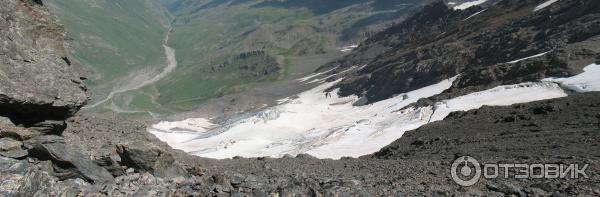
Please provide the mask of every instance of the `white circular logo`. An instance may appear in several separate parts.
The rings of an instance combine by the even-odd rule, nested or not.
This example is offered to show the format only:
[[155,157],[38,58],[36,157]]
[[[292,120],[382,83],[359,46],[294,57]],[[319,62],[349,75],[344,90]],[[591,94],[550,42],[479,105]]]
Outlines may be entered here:
[[465,187],[473,185],[478,182],[481,177],[482,173],[481,167],[478,161],[471,157],[467,156],[463,156],[455,160],[453,164],[452,163],[451,173],[453,180],[458,184]]

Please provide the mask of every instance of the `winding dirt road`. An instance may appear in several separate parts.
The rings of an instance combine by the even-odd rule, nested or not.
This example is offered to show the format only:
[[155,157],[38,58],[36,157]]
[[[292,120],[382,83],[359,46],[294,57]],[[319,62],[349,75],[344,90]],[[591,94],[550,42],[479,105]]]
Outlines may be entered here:
[[166,59],[166,66],[162,72],[152,77],[151,79],[137,82],[138,83],[129,84],[125,86],[119,87],[110,92],[108,96],[104,99],[97,102],[89,105],[83,108],[93,108],[98,106],[109,101],[117,94],[139,89],[156,82],[164,78],[173,71],[177,68],[178,63],[176,59],[176,55],[175,50],[167,45],[170,35],[173,30],[171,26],[163,42],[163,47],[165,51]]

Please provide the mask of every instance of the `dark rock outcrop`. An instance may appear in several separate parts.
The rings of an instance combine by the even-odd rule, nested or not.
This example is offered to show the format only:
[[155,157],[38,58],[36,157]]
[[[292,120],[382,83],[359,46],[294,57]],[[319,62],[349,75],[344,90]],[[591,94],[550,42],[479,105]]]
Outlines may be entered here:
[[420,159],[449,160],[454,159],[454,154],[467,155],[483,159],[508,158],[514,157],[529,160],[569,155],[579,158],[594,158],[600,155],[598,150],[593,150],[589,148],[597,146],[600,139],[600,133],[596,124],[598,120],[594,115],[600,112],[600,93],[584,93],[563,98],[502,107],[485,107],[465,112],[454,112],[442,121],[431,123],[413,131],[406,132],[404,136],[371,156],[380,159]]
[[34,133],[24,128],[18,127],[11,123],[0,123],[0,138],[11,138],[23,141],[31,138],[34,137]]
[[59,136],[50,135],[46,135],[33,138],[25,142],[25,147],[28,148],[29,155],[43,161],[52,161],[54,169],[57,171],[57,176],[62,179],[75,178],[81,178],[93,183],[100,183],[110,181],[113,179],[112,175],[105,169],[99,166],[82,154],[68,147],[64,143],[64,138]]
[[69,60],[69,49],[65,42],[66,36],[63,29],[43,7],[41,1],[25,0],[0,0],[0,36],[2,40],[0,47],[0,115],[11,118],[15,122],[26,125],[46,120],[61,120],[73,115],[87,102],[88,96],[79,74],[74,71],[73,67],[78,66]]
[[113,176],[105,169],[97,165],[86,156],[66,145],[61,134],[66,128],[65,119],[72,116],[87,102],[88,96],[77,64],[70,60],[70,49],[66,42],[66,35],[62,28],[47,11],[40,0],[0,0],[0,168],[0,196],[74,196],[80,193],[81,187],[90,183],[101,183],[113,180]]
[[117,146],[117,151],[121,158],[121,163],[125,166],[136,169],[137,171],[150,173],[157,177],[170,177],[187,176],[186,170],[177,163],[174,158],[173,155],[152,144],[141,142],[133,142],[128,144],[122,144]]
[[0,138],[0,156],[2,156],[15,159],[22,159],[28,156],[28,152],[22,149],[23,143],[19,141],[9,138]]

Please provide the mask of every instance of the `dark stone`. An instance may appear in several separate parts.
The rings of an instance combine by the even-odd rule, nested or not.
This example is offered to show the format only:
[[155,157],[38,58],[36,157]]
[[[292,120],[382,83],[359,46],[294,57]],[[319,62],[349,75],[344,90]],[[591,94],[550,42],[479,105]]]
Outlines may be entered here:
[[94,159],[95,163],[109,171],[114,177],[117,177],[125,174],[125,170],[122,166],[118,165],[121,160],[119,156],[117,155],[104,155],[102,156],[101,156],[96,159]]
[[25,147],[29,149],[29,153],[31,156],[43,161],[48,160],[52,162],[56,169],[59,169],[59,177],[68,178],[82,178],[90,182],[97,183],[101,183],[111,181],[113,178],[111,174],[105,169],[97,165],[82,154],[65,146],[63,137],[58,136],[49,135],[47,136],[39,136],[31,139],[25,142]]
[[549,182],[544,182],[540,183],[536,183],[530,186],[532,187],[539,188],[547,192],[553,192],[557,190],[557,185]]
[[553,106],[541,106],[543,107],[539,107],[533,108],[533,114],[539,115],[543,115],[548,114],[551,112],[555,112],[556,110],[557,109]]
[[317,159],[317,158],[311,155],[307,154],[303,154],[305,153],[301,154],[299,154],[295,157],[297,158],[300,159]]
[[361,97],[360,99],[353,103],[353,106],[363,106],[367,104],[368,104],[368,99],[365,97]]
[[190,174],[194,176],[202,176],[206,174],[208,170],[207,169],[202,167],[198,165],[195,165],[195,166],[188,168],[185,169],[190,173],[188,174]]
[[486,188],[490,189],[488,190],[496,191],[502,193],[506,195],[515,195],[523,197],[526,196],[524,192],[523,193],[522,188],[519,187],[507,182],[504,182],[500,184],[496,184],[490,183],[486,184]]
[[0,141],[0,156],[9,157],[7,158],[22,159],[28,156],[28,152],[22,149],[22,147],[23,143],[10,138],[1,138]]
[[27,129],[14,126],[10,125],[0,124],[0,138],[9,137],[7,138],[12,138],[18,140],[24,141],[34,137],[34,133],[33,133]]
[[502,123],[506,123],[515,122],[516,120],[517,119],[513,116],[507,116],[509,117],[504,117],[501,121]]
[[64,120],[46,120],[44,121],[31,124],[33,125],[26,126],[30,131],[42,134],[43,135],[62,135],[62,132],[66,129],[67,125]]
[[225,185],[230,184],[230,180],[228,176],[226,175],[220,174],[216,174],[212,176],[213,182],[219,185]]
[[412,141],[414,142],[410,144],[416,146],[421,146],[425,144],[425,141],[422,139],[418,139],[414,141]]
[[166,152],[152,144],[137,142],[135,142],[128,144],[117,145],[117,152],[121,158],[121,164],[139,171],[148,172],[158,177],[169,177],[188,176],[188,174],[182,166],[178,164],[170,153]]
[[[23,169],[19,167],[14,167],[21,164],[19,164],[21,161],[15,159],[4,157],[0,157],[0,172],[19,173],[17,174],[24,173],[24,169]],[[0,179],[1,181],[1,177]]]
[[245,178],[243,175],[239,174],[234,174],[231,179],[231,185],[234,185],[232,186],[237,187],[244,182]]

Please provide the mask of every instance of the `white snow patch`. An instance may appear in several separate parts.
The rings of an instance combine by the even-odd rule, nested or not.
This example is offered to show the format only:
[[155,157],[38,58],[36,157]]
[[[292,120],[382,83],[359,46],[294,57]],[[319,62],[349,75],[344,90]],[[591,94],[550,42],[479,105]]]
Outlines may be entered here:
[[[337,82],[325,83],[315,88],[300,94],[295,98],[287,98],[280,101],[280,105],[269,108],[249,118],[243,119],[227,126],[223,132],[207,136],[207,128],[215,126],[204,119],[190,119],[180,122],[161,122],[148,130],[174,147],[198,156],[222,159],[236,156],[251,157],[271,156],[278,157],[288,154],[294,155],[302,153],[307,153],[320,158],[331,158],[336,159],[346,156],[357,157],[375,152],[399,138],[407,131],[415,129],[432,121],[443,120],[450,112],[474,109],[486,105],[507,105],[568,96],[555,82],[541,82],[502,86],[440,102],[431,107],[401,109],[417,100],[438,94],[450,87],[455,78],[439,83],[366,106],[352,106],[360,98],[354,97],[339,97],[333,92],[330,98],[322,92]],[[173,128],[197,129],[197,133],[177,131]]]
[[475,13],[468,17],[462,20],[464,21],[468,20],[474,17],[487,10],[488,9],[484,9],[480,11]]
[[153,134],[162,141],[166,142],[174,148],[176,148],[178,144],[191,140],[196,137],[200,135],[204,134],[208,131],[218,126],[212,123],[208,120],[203,118],[193,118],[180,121],[169,122],[167,121],[162,121],[158,123],[153,125],[148,131]]
[[[201,128],[196,136],[191,136],[187,132],[182,138],[178,132],[173,132],[171,124],[162,123],[164,126],[159,125],[149,129],[153,133],[160,129],[159,138],[165,138],[173,148],[180,149],[195,155],[212,158],[230,158],[236,156],[252,157],[267,156],[279,157],[288,154],[310,153],[323,158],[339,158],[343,156],[359,156],[374,152],[398,138],[407,130],[413,129],[427,122],[429,117],[428,111],[414,110],[410,112],[400,113],[396,111],[422,98],[429,97],[440,93],[451,86],[454,78],[439,83],[370,105],[358,107],[351,105],[360,98],[354,96],[348,97],[339,97],[333,92],[328,99],[323,91],[338,82],[325,83],[315,88],[300,94],[296,99],[284,99],[282,104],[268,109],[252,117],[244,119],[229,125],[227,130],[219,134],[203,137],[206,132],[204,120],[187,120],[191,121],[201,121]],[[321,151],[320,147],[335,146],[336,150]],[[176,125],[186,125],[189,123],[172,123]]]
[[551,78],[545,79],[542,81],[548,81],[557,83],[564,88],[577,92],[583,92],[600,91],[600,65],[596,64],[592,64],[584,68],[584,72],[578,75],[572,77],[566,78]]
[[553,51],[551,50],[543,53],[542,53],[527,57],[519,59],[512,61],[506,62],[510,64],[518,63],[518,62],[533,58],[540,57],[545,55]]
[[435,112],[430,121],[436,121],[443,120],[449,113],[457,111],[465,111],[479,108],[485,105],[492,106],[504,106],[519,103],[524,103],[541,100],[557,98],[568,96],[566,92],[555,83],[547,82],[530,82],[513,85],[506,85],[479,92],[473,93],[437,103],[433,107]]
[[328,70],[327,70],[323,72],[315,73],[311,74],[299,79],[296,80],[299,82],[305,82],[314,78],[318,77],[335,69],[337,68],[333,68]]
[[350,45],[348,46],[344,46],[346,47],[339,48],[341,52],[345,52],[344,53],[353,51],[354,49],[358,47],[358,45]]
[[560,1],[558,0],[549,0],[539,5],[534,8],[534,12],[538,11],[547,7],[554,3]]
[[454,10],[462,10],[470,8],[470,7],[479,5],[484,3],[488,1],[486,0],[475,0],[477,1],[472,1],[463,3],[457,6],[453,7]]

